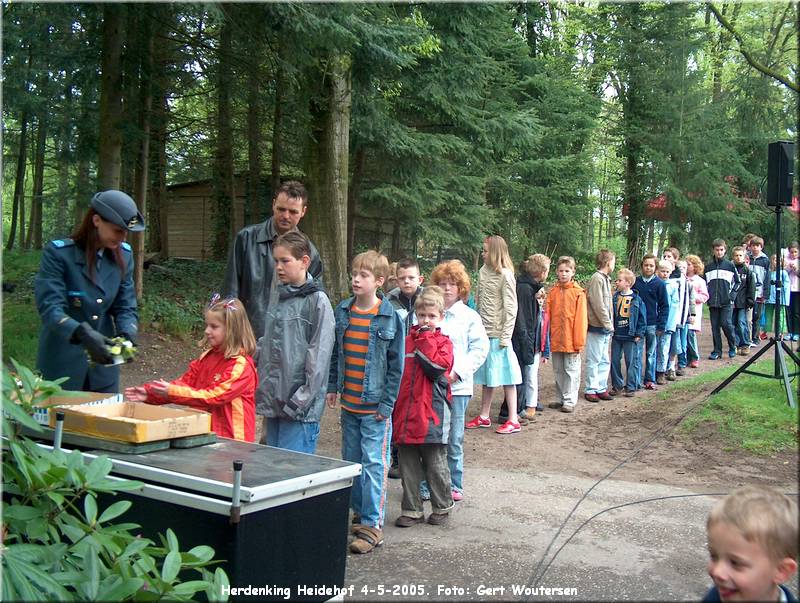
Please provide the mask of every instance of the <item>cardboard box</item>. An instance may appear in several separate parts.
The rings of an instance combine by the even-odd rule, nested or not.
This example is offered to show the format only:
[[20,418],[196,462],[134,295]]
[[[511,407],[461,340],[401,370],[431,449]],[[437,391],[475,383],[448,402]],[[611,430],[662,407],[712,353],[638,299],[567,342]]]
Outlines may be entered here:
[[[129,442],[145,442],[183,437],[208,433],[211,431],[210,415],[205,412],[169,406],[158,406],[126,401],[127,402],[93,405],[63,405],[56,408],[60,412],[64,412],[64,431],[84,434],[107,439]],[[55,412],[50,412],[49,425],[54,428],[56,421]]]
[[34,407],[34,419],[39,423],[43,425],[50,425],[49,412],[50,406],[95,405],[107,403],[121,403],[123,400],[123,394],[119,393],[117,394],[64,390],[62,394],[52,396],[44,402],[44,406],[38,407]]

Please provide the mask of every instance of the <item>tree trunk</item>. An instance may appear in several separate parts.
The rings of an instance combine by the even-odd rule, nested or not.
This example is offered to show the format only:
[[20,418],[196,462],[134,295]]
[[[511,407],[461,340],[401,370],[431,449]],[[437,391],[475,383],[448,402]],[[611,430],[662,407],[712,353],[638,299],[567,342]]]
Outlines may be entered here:
[[[150,126],[152,103],[153,98],[152,89],[154,39],[153,35],[152,8],[146,11],[142,11],[142,19],[140,23],[143,36],[143,53],[141,57],[141,63],[138,102],[140,113],[138,121],[141,138],[135,172],[134,195],[140,211],[143,215],[147,215],[147,201],[149,166]],[[137,299],[141,301],[143,292],[143,279],[145,248],[145,232],[138,232],[133,235],[133,244],[135,264],[134,273],[134,282]]]
[[306,172],[308,176],[311,200],[304,227],[317,246],[324,261],[325,281],[331,298],[334,303],[348,295],[347,237],[348,167],[350,112],[352,103],[351,88],[351,58],[347,55],[333,55],[329,58],[321,96],[312,100],[311,112],[313,123],[313,136],[306,162]]
[[248,131],[248,198],[246,223],[255,223],[262,220],[262,209],[260,205],[261,159],[260,151],[261,139],[261,87],[260,58],[262,53],[256,50],[251,57],[251,63],[249,67],[247,127]]
[[[11,223],[9,230],[9,238],[6,245],[6,250],[11,250],[14,244],[17,229],[18,217],[20,213],[24,212],[24,198],[25,178],[27,158],[27,125],[28,119],[27,112],[24,112],[21,119],[21,125],[18,157],[13,200]],[[21,221],[23,225],[20,231],[20,240],[24,239],[24,217]],[[24,241],[21,241],[20,247],[23,246]]]
[[271,168],[271,182],[272,192],[273,196],[280,186],[280,166],[282,158],[282,139],[281,132],[283,117],[284,90],[287,85],[283,65],[285,45],[281,36],[279,34],[277,42],[278,46],[276,74],[275,75],[275,104],[273,116],[272,139]]
[[231,103],[230,94],[233,82],[231,61],[232,41],[231,23],[228,4],[219,5],[225,16],[220,33],[220,43],[218,53],[217,82],[216,150],[213,172],[214,188],[213,192],[214,214],[213,253],[214,259],[221,260],[226,257],[230,240],[233,234],[234,186],[231,121]]
[[366,159],[366,155],[364,147],[359,147],[355,155],[355,163],[348,193],[347,220],[347,258],[348,266],[354,256],[355,223],[356,213]]
[[393,222],[391,254],[390,260],[396,261],[400,258],[401,248],[401,224],[399,219],[395,219]]
[[125,92],[122,98],[121,129],[129,134],[122,138],[120,177],[119,189],[130,193],[135,189],[138,167],[137,163],[140,157],[142,133],[138,129],[141,111],[140,103],[140,88],[142,80],[141,68],[142,58],[146,51],[143,45],[143,21],[146,17],[147,7],[128,10],[125,19],[126,24],[124,32],[125,42],[121,59],[121,86]]
[[104,20],[103,25],[102,69],[100,99],[100,108],[98,182],[100,190],[118,189],[120,184],[121,156],[122,139],[121,132],[121,55],[123,35],[122,31],[124,6],[118,4],[108,3],[103,5]]
[[33,186],[31,206],[31,216],[26,243],[26,248],[42,249],[42,206],[44,161],[48,127],[46,112],[39,115],[39,121],[37,129],[37,138],[34,165]]
[[166,150],[167,130],[169,119],[167,97],[170,84],[168,69],[173,60],[169,53],[168,33],[174,17],[170,6],[158,5],[155,14],[153,25],[156,29],[154,34],[152,107],[151,120],[150,144],[152,151],[150,155],[150,167],[151,171],[147,218],[148,248],[152,251],[158,251],[163,258],[169,257],[168,239],[166,184]]

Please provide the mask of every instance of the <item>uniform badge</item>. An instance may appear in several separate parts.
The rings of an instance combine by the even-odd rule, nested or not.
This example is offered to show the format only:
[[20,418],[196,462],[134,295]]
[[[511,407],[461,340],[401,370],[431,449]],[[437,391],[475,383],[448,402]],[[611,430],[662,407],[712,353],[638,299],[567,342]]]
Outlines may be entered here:
[[74,297],[73,300],[73,306],[77,308],[80,308],[82,305],[81,299],[78,297]]
[[53,240],[52,243],[54,247],[61,248],[65,246],[65,245],[64,241],[60,240]]
[[138,221],[138,216],[134,216],[128,221],[127,226],[128,228],[132,228],[136,226],[137,223],[138,225],[139,219]]

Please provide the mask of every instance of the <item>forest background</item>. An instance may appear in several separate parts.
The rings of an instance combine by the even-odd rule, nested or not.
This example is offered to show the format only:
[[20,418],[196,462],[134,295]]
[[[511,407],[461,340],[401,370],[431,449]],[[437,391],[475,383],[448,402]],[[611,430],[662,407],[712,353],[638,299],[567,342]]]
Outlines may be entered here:
[[[49,239],[67,236],[97,190],[116,187],[131,193],[147,217],[148,231],[131,239],[137,251],[137,288],[141,295],[143,252],[168,254],[165,220],[168,184],[210,178],[214,191],[214,256],[222,262],[233,239],[232,198],[235,175],[247,178],[246,224],[268,217],[272,192],[283,177],[300,178],[310,189],[310,209],[301,226],[317,244],[325,261],[326,284],[334,301],[347,294],[349,257],[367,247],[381,247],[392,259],[414,254],[426,267],[443,258],[458,257],[475,269],[485,234],[503,234],[516,261],[533,252],[575,255],[585,268],[598,248],[610,247],[631,266],[645,253],[671,244],[706,257],[711,239],[721,235],[736,244],[745,232],[760,233],[774,253],[774,214],[762,201],[769,141],[798,138],[798,3],[599,3],[595,2],[439,3],[197,3],[3,3],[3,226],[5,250],[39,249]],[[380,215],[392,235],[356,230],[356,215]],[[798,233],[797,215],[789,210],[784,221],[784,241]]]

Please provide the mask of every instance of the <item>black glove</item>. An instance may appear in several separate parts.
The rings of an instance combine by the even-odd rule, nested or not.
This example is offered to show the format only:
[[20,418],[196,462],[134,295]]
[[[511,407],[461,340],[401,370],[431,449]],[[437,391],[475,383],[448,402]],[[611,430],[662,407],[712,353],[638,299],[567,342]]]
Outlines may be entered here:
[[114,361],[109,349],[111,343],[109,339],[91,327],[87,322],[82,322],[73,333],[72,339],[76,340],[82,344],[87,351],[90,357],[95,363],[103,365],[110,364]]
[[135,348],[137,344],[136,338],[133,336],[124,332],[119,334],[119,338],[120,337],[129,341],[133,344]]

